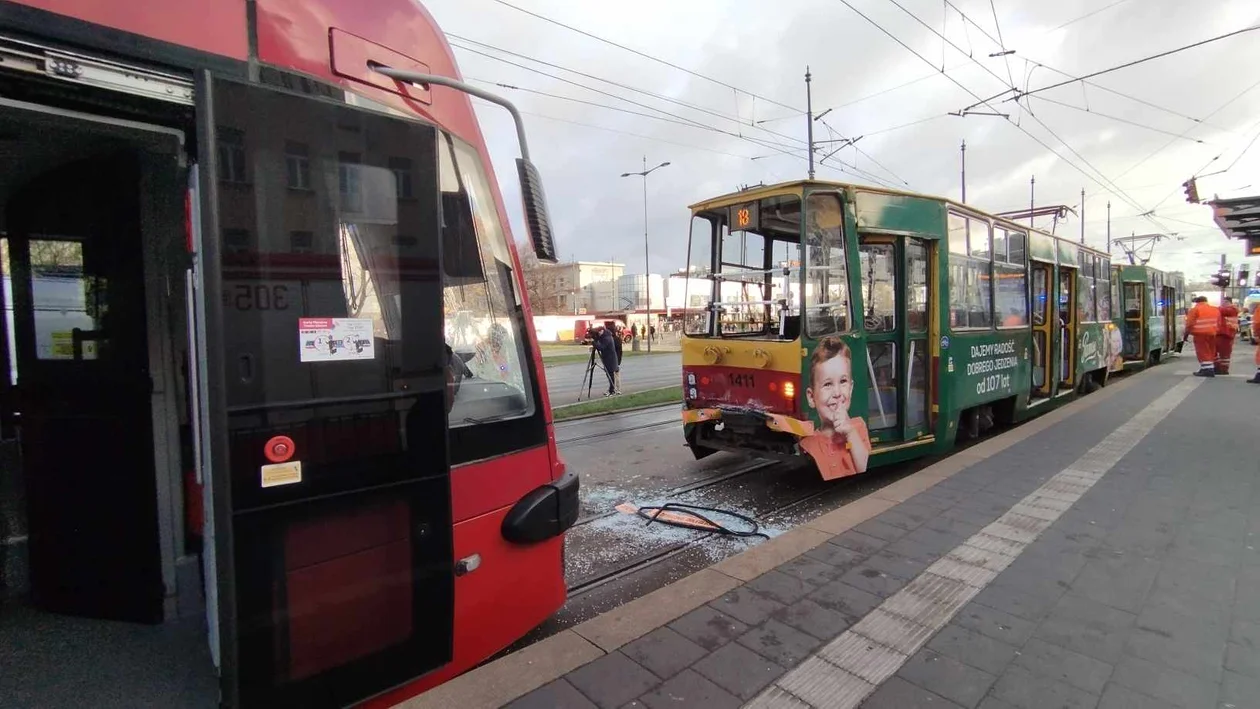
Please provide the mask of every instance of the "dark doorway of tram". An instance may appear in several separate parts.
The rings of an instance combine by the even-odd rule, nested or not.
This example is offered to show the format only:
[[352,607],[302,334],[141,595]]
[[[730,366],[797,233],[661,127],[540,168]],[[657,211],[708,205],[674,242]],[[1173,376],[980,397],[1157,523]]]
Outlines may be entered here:
[[1071,394],[1075,389],[1077,334],[1077,327],[1079,315],[1077,305],[1077,269],[1067,266],[1060,266],[1058,270],[1058,300],[1057,319],[1058,331],[1057,342],[1059,383],[1058,394]]
[[1054,268],[1052,264],[1032,261],[1032,293],[1031,302],[1033,359],[1031,370],[1031,403],[1047,400],[1053,391],[1053,344],[1058,334],[1056,325],[1057,317],[1054,306],[1055,302],[1051,296]]
[[179,438],[187,400],[179,383],[183,321],[179,317],[184,190],[181,132],[0,98],[0,264],[4,271],[0,361],[0,384],[5,455],[0,464],[0,509],[5,557],[0,576],[0,646],[5,647],[4,707],[216,706],[218,691],[205,635],[200,576],[183,534],[182,471],[189,462]]

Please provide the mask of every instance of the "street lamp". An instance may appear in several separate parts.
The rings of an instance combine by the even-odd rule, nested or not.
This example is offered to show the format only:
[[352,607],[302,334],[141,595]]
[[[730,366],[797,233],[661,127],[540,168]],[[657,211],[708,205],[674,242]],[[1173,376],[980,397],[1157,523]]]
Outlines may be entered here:
[[645,264],[645,297],[647,314],[648,334],[647,340],[648,344],[647,352],[651,352],[651,310],[650,287],[650,272],[648,226],[648,210],[646,180],[648,175],[658,169],[668,166],[670,162],[664,162],[650,169],[646,165],[646,156],[643,156],[643,170],[639,172],[632,172],[622,173],[621,177],[639,176],[643,178],[644,218]]

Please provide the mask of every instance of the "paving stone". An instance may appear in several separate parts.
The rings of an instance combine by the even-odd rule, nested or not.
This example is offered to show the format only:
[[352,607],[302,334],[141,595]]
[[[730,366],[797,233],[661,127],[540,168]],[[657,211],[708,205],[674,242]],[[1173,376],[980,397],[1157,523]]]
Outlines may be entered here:
[[1072,583],[1072,593],[1134,614],[1140,610],[1161,568],[1161,562],[1129,554],[1116,554],[1112,552],[1107,557],[1089,561],[1082,569]]
[[878,596],[882,599],[889,597],[901,589],[908,583],[908,579],[892,576],[875,569],[860,566],[843,575],[840,580],[847,584]]
[[1115,663],[1119,658],[1136,619],[1135,615],[1086,599],[1070,595],[1066,595],[1035,631],[1035,636],[1046,641],[1109,663]]
[[930,565],[963,542],[967,537],[936,531],[923,527],[892,543],[885,548],[886,552]]
[[597,705],[592,702],[583,695],[571,684],[562,678],[541,687],[506,705],[504,709],[596,709]]
[[621,648],[623,653],[662,679],[670,678],[707,654],[707,650],[668,627],[661,627]]
[[737,709],[742,705],[740,700],[693,670],[687,669],[651,692],[642,696],[639,701],[651,709],[673,709],[677,707],[701,707],[719,709]]
[[585,696],[603,709],[614,709],[652,689],[660,682],[658,678],[620,652],[612,652],[570,673],[564,677]]
[[898,527],[908,532],[916,529],[929,519],[935,515],[931,513],[925,513],[922,508],[910,508],[904,503],[880,514],[877,518],[881,523]]
[[[821,545],[804,553],[805,558],[815,559],[832,567],[836,572],[834,578],[838,577],[841,573],[861,562],[866,556],[877,551],[879,547],[873,547],[870,552],[865,552],[837,544],[833,541]],[[860,541],[858,545],[865,546]]]
[[749,626],[730,616],[706,605],[688,613],[670,623],[669,627],[706,650],[712,651],[733,640],[748,630]]
[[792,560],[778,567],[778,571],[806,582],[814,586],[820,586],[838,578],[852,563],[856,563],[861,557],[854,552],[828,544],[833,549],[853,554],[856,558],[847,564],[835,565],[825,560],[821,560],[816,557],[802,556]]
[[955,617],[953,622],[960,626],[1014,646],[1022,646],[1032,634],[1036,626],[1031,622],[974,601],[965,606]]
[[773,600],[752,590],[746,586],[742,586],[731,591],[710,603],[716,609],[744,623],[755,625],[765,620],[774,611],[784,607],[784,604]]
[[692,668],[725,690],[746,701],[750,699],[772,682],[786,672],[786,669],[768,660],[738,643],[733,643],[724,646],[698,662]]
[[1035,674],[1021,667],[1013,667],[1002,674],[992,689],[992,695],[1020,709],[1093,709],[1098,701],[1098,697],[1078,688],[1045,676]]
[[[1260,620],[1260,568],[1248,569],[1243,568],[1238,571],[1235,581],[1235,597],[1233,607],[1233,613],[1235,617],[1245,619]],[[1260,546],[1260,540],[1257,540],[1257,546]]]
[[1002,700],[992,696],[989,696],[984,699],[979,706],[978,709],[1020,709],[1020,708]]
[[1227,644],[1225,666],[1227,670],[1253,677],[1260,678],[1260,650],[1252,649],[1232,642]]
[[1007,577],[999,575],[997,579],[978,594],[975,599],[977,602],[1027,620],[1038,622],[1048,615],[1066,592],[1056,585],[1035,584],[1019,589],[1006,584]]
[[1082,550],[1040,551],[1030,548],[1007,567],[1003,574],[1004,579],[1007,583],[1018,584],[1022,581],[1038,585],[1047,584],[1054,584],[1066,590],[1077,575],[1089,561]]
[[948,495],[939,494],[935,485],[933,487],[918,494],[908,501],[928,509],[932,510],[938,514],[942,511],[952,507],[956,504],[957,500]]
[[1243,542],[1208,535],[1183,533],[1175,536],[1168,549],[1168,557],[1191,560],[1214,564],[1232,569],[1238,562],[1243,552]]
[[1223,609],[1229,609],[1235,597],[1235,579],[1232,570],[1224,570],[1214,564],[1192,559],[1173,559],[1169,558],[1164,564],[1155,581],[1155,587],[1168,595],[1188,601],[1190,605],[1196,606],[1206,604]]
[[1034,673],[1066,683],[1093,694],[1100,694],[1111,675],[1113,669],[1111,665],[1095,659],[1033,637],[1021,650],[1014,663]]
[[1101,698],[1097,709],[1180,709],[1180,708],[1158,699],[1153,698],[1113,682],[1108,684]]
[[1231,498],[1225,493],[1221,502],[1208,505],[1203,512],[1195,512],[1192,507],[1191,513],[1183,520],[1182,533],[1198,536],[1209,536],[1239,542],[1245,538],[1248,524],[1247,514],[1225,508]]
[[955,659],[930,650],[920,650],[898,670],[897,676],[965,707],[974,707],[985,695],[996,680],[996,676],[965,664]]
[[1214,682],[1219,680],[1223,667],[1225,646],[1228,638],[1228,629],[1224,626],[1204,624],[1200,619],[1157,608],[1148,608],[1138,618],[1125,646],[1127,653],[1205,678]]
[[804,599],[771,614],[773,618],[822,640],[831,640],[845,631],[851,624],[847,617],[840,613],[826,608],[808,599]]
[[790,604],[808,595],[814,587],[798,577],[784,573],[778,570],[772,570],[746,583],[745,587],[782,604]]
[[1214,707],[1218,686],[1216,682],[1207,680],[1143,659],[1127,655],[1116,665],[1111,682],[1181,707]]
[[773,662],[784,667],[791,668],[801,663],[823,644],[822,640],[776,620],[770,619],[739,637],[737,642]]
[[851,623],[856,622],[882,603],[884,598],[847,584],[842,580],[837,580],[825,585],[810,594],[808,598],[823,607],[841,614]]
[[1260,650],[1260,622],[1248,620],[1237,620],[1231,625],[1230,640],[1252,650]]
[[1003,509],[991,509],[978,510],[971,506],[965,506],[964,502],[941,513],[941,517],[981,527],[993,522],[1007,509],[1013,505],[1008,502]]
[[852,527],[854,531],[883,540],[885,543],[894,541],[907,533],[909,531],[902,528],[882,521],[877,517]]
[[926,522],[920,529],[916,530],[915,534],[921,534],[929,530],[941,533],[949,537],[956,538],[961,542],[982,529],[988,523],[977,520],[963,520],[950,517],[941,514]]
[[952,623],[947,625],[930,640],[926,647],[932,650],[994,675],[1000,674],[1011,662],[1019,650],[1016,646],[994,639],[970,629]]
[[1230,671],[1226,671],[1221,682],[1217,699],[1218,705],[1226,707],[1245,707],[1249,704],[1260,703],[1260,678],[1253,677]]
[[853,530],[849,530],[832,538],[830,543],[852,550],[867,556],[875,553],[884,547],[889,541]]
[[957,704],[914,684],[894,676],[885,682],[865,700],[861,707],[865,709],[964,709]]

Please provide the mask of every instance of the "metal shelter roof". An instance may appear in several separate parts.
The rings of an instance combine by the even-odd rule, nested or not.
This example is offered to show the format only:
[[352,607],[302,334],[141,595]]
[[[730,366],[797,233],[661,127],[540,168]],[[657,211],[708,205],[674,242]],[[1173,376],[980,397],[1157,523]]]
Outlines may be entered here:
[[1228,238],[1242,239],[1249,238],[1260,238],[1260,196],[1252,196],[1239,198],[1210,200],[1206,203],[1212,207],[1214,215],[1214,221]]

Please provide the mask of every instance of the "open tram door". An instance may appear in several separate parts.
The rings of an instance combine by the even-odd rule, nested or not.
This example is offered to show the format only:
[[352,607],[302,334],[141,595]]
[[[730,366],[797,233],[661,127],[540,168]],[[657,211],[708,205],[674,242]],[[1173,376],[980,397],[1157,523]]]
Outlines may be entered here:
[[1144,361],[1148,350],[1145,324],[1149,307],[1149,300],[1146,294],[1146,282],[1138,280],[1127,280],[1121,282],[1123,306],[1122,356],[1126,360]]
[[935,296],[930,277],[935,241],[923,238],[861,234],[859,239],[862,322],[866,336],[868,391],[868,424],[873,444],[917,440],[930,434],[929,410],[931,374],[927,368],[931,359],[928,351],[930,320]]
[[1170,353],[1174,351],[1176,345],[1179,341],[1177,335],[1178,316],[1177,311],[1177,296],[1175,287],[1167,284],[1161,286],[1160,307],[1162,312],[1163,348],[1164,353]]
[[1057,343],[1056,347],[1058,358],[1058,394],[1070,393],[1075,389],[1077,337],[1079,312],[1077,306],[1077,266],[1060,263],[1058,268],[1057,299]]
[[1034,258],[1031,262],[1032,279],[1031,300],[1033,358],[1031,370],[1031,394],[1034,399],[1046,399],[1052,394],[1056,368],[1055,345],[1058,336],[1056,299],[1051,295],[1055,282],[1055,264],[1039,261]]
[[442,239],[438,181],[440,141],[435,127],[310,96],[301,96],[201,74],[197,80],[201,225],[191,239],[197,265],[192,278],[199,323],[202,464],[213,501],[223,703],[231,707],[345,706],[392,688],[449,663],[453,653],[454,570],[447,434],[451,362],[444,335]]

